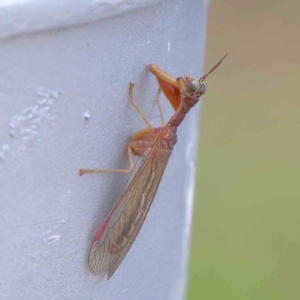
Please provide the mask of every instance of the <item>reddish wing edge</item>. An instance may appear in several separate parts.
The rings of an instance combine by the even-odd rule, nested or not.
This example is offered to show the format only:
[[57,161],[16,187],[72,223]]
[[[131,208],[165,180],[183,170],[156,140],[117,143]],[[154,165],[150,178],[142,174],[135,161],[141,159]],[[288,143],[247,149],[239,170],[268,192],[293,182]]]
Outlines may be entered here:
[[156,144],[140,168],[111,211],[94,237],[90,250],[88,262],[90,270],[94,275],[107,271],[107,275],[108,279],[112,276],[125,257],[136,237],[145,219],[154,198],[169,158],[172,152],[169,148],[165,141],[158,140]]

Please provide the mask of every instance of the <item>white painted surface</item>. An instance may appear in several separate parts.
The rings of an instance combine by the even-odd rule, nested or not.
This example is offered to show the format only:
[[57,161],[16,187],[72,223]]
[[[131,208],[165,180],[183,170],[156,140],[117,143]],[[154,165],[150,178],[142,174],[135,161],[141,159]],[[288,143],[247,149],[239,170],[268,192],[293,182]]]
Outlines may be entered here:
[[89,23],[111,17],[128,11],[153,5],[164,0],[62,0],[11,0],[0,0],[0,38],[51,29],[77,25],[82,24]]
[[[1,241],[0,250],[0,289],[1,299],[120,299],[124,300],[157,299],[184,299],[187,260],[193,193],[196,143],[199,106],[193,109],[178,131],[179,137],[157,195],[142,230],[124,261],[110,281],[106,281],[102,276],[94,276],[89,273],[86,262],[91,239],[122,191],[127,179],[125,174],[106,174],[78,176],[79,168],[125,168],[128,164],[125,149],[132,133],[144,127],[143,122],[128,101],[128,81],[134,81],[136,85],[135,98],[145,113],[155,125],[159,125],[159,117],[155,102],[157,87],[156,80],[147,68],[147,64],[154,62],[175,77],[188,74],[197,77],[201,76],[205,37],[206,3],[198,0],[175,0],[167,1],[140,9],[120,11],[111,18],[70,27],[65,27],[77,21],[57,26],[54,19],[43,27],[36,26],[34,30],[22,30],[16,35],[14,29],[7,25],[7,35],[1,23],[0,26],[0,48],[0,180]],[[31,21],[38,20],[38,10],[33,10],[33,2],[48,5],[46,1],[0,1],[0,14],[9,18],[8,10],[27,7],[33,11]],[[166,119],[172,115],[172,108],[163,97],[163,107]],[[72,3],[65,1],[65,5],[77,10],[84,2],[79,0]],[[138,1],[118,1],[126,4]],[[47,8],[41,10],[47,15]],[[146,5],[150,1],[140,1]]]

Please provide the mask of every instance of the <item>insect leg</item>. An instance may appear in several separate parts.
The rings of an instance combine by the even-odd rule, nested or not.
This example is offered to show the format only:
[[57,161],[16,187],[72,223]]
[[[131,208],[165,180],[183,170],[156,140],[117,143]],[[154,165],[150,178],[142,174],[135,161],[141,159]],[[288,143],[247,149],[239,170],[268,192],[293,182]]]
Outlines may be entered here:
[[200,82],[205,80],[205,78],[217,68],[222,62],[226,57],[228,54],[228,52],[211,70],[199,79]]
[[174,87],[178,87],[178,85],[176,79],[171,76],[165,72],[161,70],[158,66],[154,64],[150,64],[149,67],[150,72],[156,76],[158,78],[169,84]]
[[131,143],[129,143],[127,147],[127,151],[129,160],[130,168],[128,169],[117,169],[113,170],[97,169],[80,169],[79,171],[79,175],[82,175],[88,173],[132,173],[134,169],[133,154],[132,148],[131,147]]
[[159,88],[157,94],[156,98],[156,102],[158,107],[161,121],[162,126],[165,126],[165,123],[163,113],[161,106],[160,98],[161,94],[161,88]]
[[145,122],[148,126],[148,129],[151,129],[152,127],[151,123],[150,122],[139,107],[138,106],[135,101],[133,95],[134,83],[131,82],[129,86],[129,90],[130,100],[132,104],[136,109]]

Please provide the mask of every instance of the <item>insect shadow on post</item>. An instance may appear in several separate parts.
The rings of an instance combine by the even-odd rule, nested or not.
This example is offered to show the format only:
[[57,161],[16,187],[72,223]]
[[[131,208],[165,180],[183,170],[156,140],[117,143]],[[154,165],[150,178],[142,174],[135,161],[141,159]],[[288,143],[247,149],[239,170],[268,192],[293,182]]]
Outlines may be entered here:
[[[210,71],[199,79],[195,79],[191,77],[187,76],[180,77],[176,79],[163,71],[155,63],[149,66],[150,71],[154,74],[160,87],[156,100],[160,115],[161,123],[161,127],[154,128],[142,111],[135,102],[133,92],[134,88],[134,84],[130,82],[129,89],[130,101],[145,122],[147,127],[139,131],[132,136],[132,140],[127,147],[127,152],[129,160],[129,169],[106,170],[100,169],[80,169],[78,174],[82,175],[88,173],[134,173],[134,175],[120,197],[96,234],[92,242],[89,254],[88,263],[91,273],[95,275],[106,271],[109,280],[121,263],[135,240],[146,217],[156,193],[174,146],[177,142],[177,128],[181,123],[190,109],[198,103],[199,99],[206,91],[206,87],[205,78],[218,67],[228,54],[226,54]],[[160,102],[161,91],[163,92],[173,107],[175,112],[168,122],[165,124]],[[133,155],[140,157],[138,166],[134,167]]]

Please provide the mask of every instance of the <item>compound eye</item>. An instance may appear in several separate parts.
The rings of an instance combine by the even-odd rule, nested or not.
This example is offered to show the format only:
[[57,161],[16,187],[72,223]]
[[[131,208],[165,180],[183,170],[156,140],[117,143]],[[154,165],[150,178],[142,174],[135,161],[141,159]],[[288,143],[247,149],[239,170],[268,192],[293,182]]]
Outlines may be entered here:
[[199,87],[199,82],[197,80],[193,79],[189,79],[188,81],[187,79],[187,88],[188,92],[192,93],[196,93],[198,91]]
[[207,86],[206,88],[206,83],[203,81],[199,83],[199,90],[201,94],[204,94],[206,92]]

